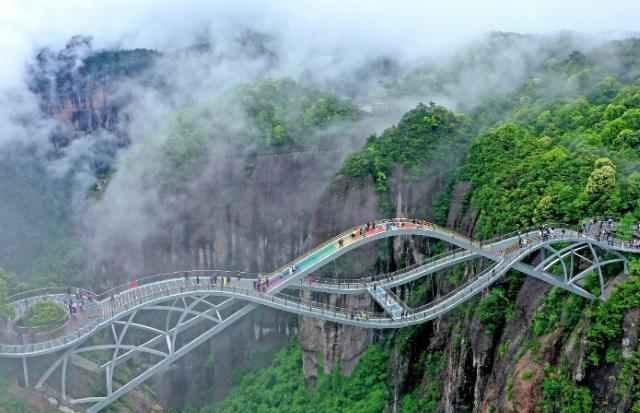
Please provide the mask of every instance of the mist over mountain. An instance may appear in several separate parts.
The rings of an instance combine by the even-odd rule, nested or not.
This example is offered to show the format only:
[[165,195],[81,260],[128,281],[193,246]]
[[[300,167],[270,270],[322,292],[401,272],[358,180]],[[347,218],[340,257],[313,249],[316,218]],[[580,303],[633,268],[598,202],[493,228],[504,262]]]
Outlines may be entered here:
[[[67,324],[46,336],[22,336],[10,295],[42,287],[85,288],[97,293],[122,285],[120,293],[144,285],[146,276],[172,272],[229,270],[255,275],[254,291],[276,269],[343,231],[391,216],[428,220],[471,239],[486,240],[532,226],[579,225],[597,216],[617,222],[609,236],[631,245],[640,237],[640,8],[623,0],[594,5],[577,2],[8,2],[0,18],[0,345],[45,341],[83,323],[71,314]],[[45,394],[25,385],[21,359],[3,359],[0,351],[0,413],[89,408],[89,404],[74,404],[73,399],[104,397],[149,370],[144,384],[117,398],[107,410],[120,412],[626,412],[639,410],[640,262],[635,254],[594,249],[592,260],[559,245],[521,260],[534,267],[541,261],[579,274],[582,296],[511,269],[481,293],[434,320],[392,331],[329,321],[260,305],[247,316],[178,358],[168,368],[154,370],[154,352],[140,352],[103,376],[99,366],[117,355],[98,346],[127,329],[88,336],[61,368],[68,370],[68,388],[63,392],[57,378],[47,381]],[[390,275],[455,249],[450,243],[408,234],[364,244],[283,290],[283,296],[304,306],[345,311],[353,319],[390,312],[371,292],[357,294],[304,289],[303,282],[324,278],[330,284]],[[412,311],[453,295],[494,264],[485,256],[462,262],[384,290]],[[152,326],[128,333],[123,342],[138,348],[172,320],[142,311],[137,323]],[[178,347],[219,324],[197,324],[185,338],[174,339]],[[37,358],[34,383],[56,355]],[[233,312],[247,302],[234,297]],[[550,264],[546,254],[565,255]]]

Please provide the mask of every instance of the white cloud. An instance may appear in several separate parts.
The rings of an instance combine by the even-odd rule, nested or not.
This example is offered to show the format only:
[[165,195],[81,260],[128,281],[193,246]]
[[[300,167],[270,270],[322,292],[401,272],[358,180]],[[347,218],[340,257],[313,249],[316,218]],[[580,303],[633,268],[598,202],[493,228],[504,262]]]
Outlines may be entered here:
[[[640,4],[622,0],[603,2],[546,0],[542,1],[473,0],[451,1],[328,0],[324,1],[288,0],[179,1],[159,0],[3,0],[0,14],[0,146],[6,142],[31,144],[45,152],[53,121],[40,116],[37,99],[25,88],[25,69],[39,49],[47,47],[55,51],[62,49],[70,37],[78,34],[92,36],[94,47],[150,48],[171,52],[192,45],[195,39],[211,39],[217,50],[233,55],[235,44],[226,40],[236,38],[243,30],[250,29],[273,36],[281,60],[276,72],[302,78],[307,70],[312,72],[314,79],[339,81],[361,68],[369,58],[390,55],[410,60],[447,52],[486,31],[546,32],[569,30],[593,33],[611,31],[640,31]],[[119,83],[120,91],[132,98],[128,131],[134,144],[153,131],[176,109],[192,101],[209,99],[235,83],[263,75],[264,60],[247,57],[222,58],[220,52],[209,55],[194,54],[160,60],[153,72],[167,79],[165,91],[144,88],[134,81]],[[137,245],[161,226],[156,216],[173,213],[172,208],[160,208],[156,189],[148,187],[144,178],[146,165],[137,164],[129,173],[117,175],[98,210],[103,218],[97,225],[93,244],[116,250],[119,232]],[[82,203],[93,174],[83,163],[94,155],[94,145],[115,139],[103,132],[88,140],[77,140],[49,165],[51,172],[63,175],[76,168],[77,203]],[[479,95],[523,71],[524,61],[516,56],[511,66],[488,74],[486,68],[470,68],[449,95],[460,98]],[[414,106],[416,100],[406,101],[406,107]],[[536,54],[535,50],[526,49],[527,54]]]

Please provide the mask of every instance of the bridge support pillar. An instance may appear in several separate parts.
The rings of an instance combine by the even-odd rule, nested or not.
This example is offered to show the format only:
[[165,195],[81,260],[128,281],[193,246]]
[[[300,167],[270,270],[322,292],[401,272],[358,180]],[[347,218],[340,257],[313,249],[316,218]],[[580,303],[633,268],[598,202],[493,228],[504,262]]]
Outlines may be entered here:
[[25,387],[29,388],[30,386],[29,376],[28,371],[27,358],[25,357],[22,358],[23,369],[24,379],[24,383]]
[[62,364],[61,371],[61,388],[62,396],[63,400],[67,400],[66,389],[66,374],[68,357],[65,357]]

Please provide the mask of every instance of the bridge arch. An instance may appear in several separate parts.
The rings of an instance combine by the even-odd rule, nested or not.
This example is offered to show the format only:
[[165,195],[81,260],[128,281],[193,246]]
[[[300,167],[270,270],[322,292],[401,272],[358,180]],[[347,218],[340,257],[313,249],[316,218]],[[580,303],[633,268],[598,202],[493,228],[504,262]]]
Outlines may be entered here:
[[[256,279],[231,280],[228,285],[196,283],[178,276],[160,278],[129,290],[122,290],[114,301],[104,296],[98,302],[103,314],[71,341],[56,339],[50,343],[19,348],[0,347],[0,357],[21,357],[26,368],[26,358],[57,352],[63,353],[35,385],[42,386],[58,367],[62,367],[61,374],[65,375],[69,356],[88,351],[87,338],[111,328],[113,343],[105,343],[113,351],[112,360],[98,367],[106,372],[107,396],[69,399],[72,403],[95,403],[88,411],[98,411],[191,350],[251,311],[259,304],[299,314],[367,328],[398,328],[431,320],[442,315],[471,298],[499,279],[512,268],[587,298],[595,298],[579,284],[592,272],[598,272],[602,291],[604,287],[601,267],[622,261],[626,269],[626,257],[621,253],[640,253],[639,249],[619,241],[604,242],[566,227],[548,239],[539,238],[536,231],[526,231],[519,235],[510,234],[485,243],[475,241],[447,229],[425,222],[397,219],[378,222],[363,235],[358,228],[348,231],[317,247],[269,275],[269,288],[263,291],[256,291],[252,284]],[[459,247],[464,250],[415,267],[386,281],[383,287],[393,287],[474,257],[484,257],[494,261],[494,266],[477,274],[451,293],[438,298],[427,305],[409,312],[388,310],[389,315],[354,316],[340,309],[302,303],[282,293],[285,288],[327,288],[318,283],[308,286],[297,282],[315,270],[358,247],[377,240],[398,235],[416,235],[438,239]],[[113,370],[136,354],[152,354],[162,359],[118,389],[113,388]],[[145,324],[135,318],[143,311],[165,311],[164,328]],[[194,338],[178,345],[178,336],[201,322],[210,322],[211,326]],[[142,330],[154,337],[141,344],[133,345],[125,342],[127,331]],[[380,303],[379,290],[366,283],[354,283],[354,287],[338,287],[338,291],[358,289],[369,293]],[[575,273],[574,261],[566,262],[586,255],[587,250],[591,253],[591,265]],[[539,251],[547,251],[551,254],[533,266],[524,262]],[[603,260],[599,250],[611,253],[615,257]],[[561,275],[550,271],[555,266],[562,269]],[[176,312],[178,317],[174,326],[171,320]],[[166,351],[157,350],[157,346],[166,346]],[[119,333],[115,326],[123,327]]]

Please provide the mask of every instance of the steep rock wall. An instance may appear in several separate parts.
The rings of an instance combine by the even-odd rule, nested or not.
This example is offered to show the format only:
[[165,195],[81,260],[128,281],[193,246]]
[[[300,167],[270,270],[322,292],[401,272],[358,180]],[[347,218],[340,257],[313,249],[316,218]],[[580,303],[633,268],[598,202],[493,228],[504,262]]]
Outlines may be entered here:
[[[314,206],[322,203],[321,195],[344,159],[341,151],[317,151],[300,154],[281,154],[252,157],[236,153],[229,153],[209,165],[193,183],[175,193],[163,193],[159,202],[163,203],[161,210],[172,213],[156,216],[140,245],[133,243],[131,235],[135,229],[122,228],[118,231],[110,231],[111,239],[90,239],[97,281],[104,286],[125,282],[129,276],[185,269],[226,269],[267,273],[304,252]],[[267,365],[272,355],[297,332],[297,317],[288,313],[259,307],[244,319],[181,359],[171,368],[155,377],[152,384],[164,405],[181,408],[188,403],[195,404],[222,400],[242,372]],[[366,347],[367,340],[354,339],[342,347],[349,351],[362,341]],[[116,220],[104,218],[103,224],[115,225]],[[343,229],[343,223],[336,223],[337,228]],[[86,226],[96,221],[87,220]]]
[[[348,179],[339,175],[327,189],[319,201],[311,219],[308,238],[304,248],[311,248],[345,229],[381,218],[381,199],[389,198],[393,216],[419,217],[432,218],[430,206],[445,188],[448,169],[433,165],[434,173],[417,183],[408,184],[401,168],[396,168],[390,180],[388,193],[378,194],[373,178]],[[300,340],[303,351],[304,375],[309,382],[313,383],[318,373],[318,357],[322,360],[325,372],[329,372],[339,363],[344,373],[349,374],[377,333],[371,330],[339,325],[302,316],[300,323]],[[351,252],[346,256],[350,271],[342,275],[349,276],[381,273],[395,270],[397,262],[409,256],[412,263],[421,260],[428,240],[411,237],[397,237],[392,241],[378,241]],[[377,306],[368,295],[344,296],[321,293],[302,293],[303,299],[318,301],[347,308],[354,311],[373,311]],[[320,271],[315,275],[340,277],[342,276]],[[383,260],[377,259],[379,252],[387,257]],[[403,294],[408,294],[410,289],[403,289]]]

